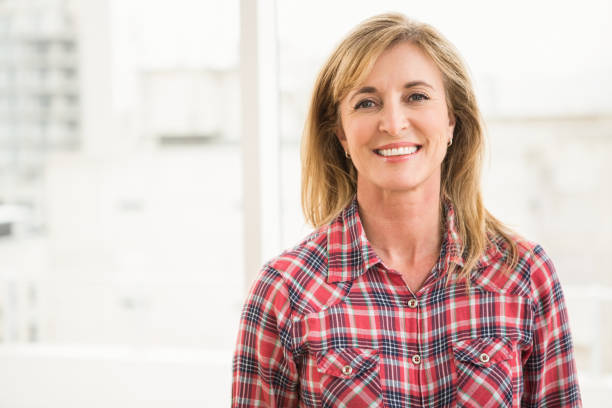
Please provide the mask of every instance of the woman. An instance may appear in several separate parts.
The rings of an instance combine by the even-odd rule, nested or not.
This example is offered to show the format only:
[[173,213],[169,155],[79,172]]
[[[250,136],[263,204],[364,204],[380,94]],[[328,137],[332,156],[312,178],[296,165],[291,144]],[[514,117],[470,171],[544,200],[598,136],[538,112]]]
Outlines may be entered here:
[[483,207],[479,182],[484,142],[479,111],[466,69],[452,45],[430,26],[409,20],[399,14],[384,14],[362,22],[333,52],[316,81],[303,141],[302,198],[305,216],[317,229],[299,245],[267,263],[252,288],[243,311],[233,369],[233,406],[300,407],[575,407],[581,405],[568,321],[560,285],[552,263],[542,248],[511,233]]

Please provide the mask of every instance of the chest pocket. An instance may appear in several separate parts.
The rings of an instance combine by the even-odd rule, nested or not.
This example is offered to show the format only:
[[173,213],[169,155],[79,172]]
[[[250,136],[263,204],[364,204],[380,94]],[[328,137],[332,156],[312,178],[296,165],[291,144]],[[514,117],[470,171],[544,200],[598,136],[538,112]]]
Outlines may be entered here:
[[486,337],[454,342],[452,346],[454,356],[456,380],[457,402],[457,407],[511,407],[513,400],[513,371],[510,363],[515,354],[515,348],[509,339],[501,337]]
[[328,350],[318,356],[317,363],[317,370],[320,374],[320,389],[323,407],[348,406],[352,408],[369,407],[383,407],[382,393],[379,375],[379,357],[377,351],[372,349],[350,348]]

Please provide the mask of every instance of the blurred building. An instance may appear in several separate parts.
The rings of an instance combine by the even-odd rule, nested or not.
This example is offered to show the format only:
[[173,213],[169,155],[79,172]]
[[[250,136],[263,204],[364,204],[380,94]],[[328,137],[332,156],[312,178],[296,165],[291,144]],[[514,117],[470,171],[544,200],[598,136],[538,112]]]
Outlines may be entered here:
[[70,2],[63,0],[5,0],[0,3],[0,142],[3,148],[0,164],[4,170],[16,169],[36,171],[41,165],[41,151],[56,149],[73,149],[79,145],[79,120],[78,45],[73,7]]
[[[5,239],[42,229],[44,221],[41,194],[44,180],[43,173],[47,154],[52,151],[69,151],[77,148],[80,141],[80,114],[78,42],[73,3],[66,0],[5,0],[0,2],[0,213],[5,215],[1,221],[5,227],[1,234]],[[0,338],[6,341],[36,341],[39,335],[38,316],[32,311],[37,304],[38,283],[35,278],[24,276],[8,267],[2,271],[7,281],[0,304],[4,312],[0,314]]]

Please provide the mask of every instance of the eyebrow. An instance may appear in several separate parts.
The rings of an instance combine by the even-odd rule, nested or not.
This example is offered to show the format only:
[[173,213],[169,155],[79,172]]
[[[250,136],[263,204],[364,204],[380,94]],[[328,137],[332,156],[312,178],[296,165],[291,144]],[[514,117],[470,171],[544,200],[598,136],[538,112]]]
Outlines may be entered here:
[[[429,88],[433,90],[433,86],[424,81],[416,80],[418,81],[413,81],[409,82],[404,85],[404,89],[409,89],[418,86],[424,86]],[[374,87],[370,86],[366,86],[359,89],[355,92],[351,98],[351,100],[356,96],[361,94],[376,93],[377,91],[378,90]]]

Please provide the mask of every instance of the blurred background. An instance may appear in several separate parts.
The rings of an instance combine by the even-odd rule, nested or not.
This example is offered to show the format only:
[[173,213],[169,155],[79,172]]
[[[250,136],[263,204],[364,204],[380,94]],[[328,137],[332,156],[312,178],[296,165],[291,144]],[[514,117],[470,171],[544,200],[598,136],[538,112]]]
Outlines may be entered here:
[[370,1],[155,0],[0,0],[0,408],[229,406],[232,356],[241,306],[249,284],[264,261],[296,243],[310,230],[302,218],[299,201],[299,140],[314,79],[325,58],[348,30],[365,18],[386,11],[397,11],[435,26],[457,46],[470,67],[487,125],[489,152],[483,180],[487,207],[499,218],[545,248],[554,261],[566,294],[585,406],[607,406],[612,393],[612,101],[612,6],[608,0],[554,1]]

